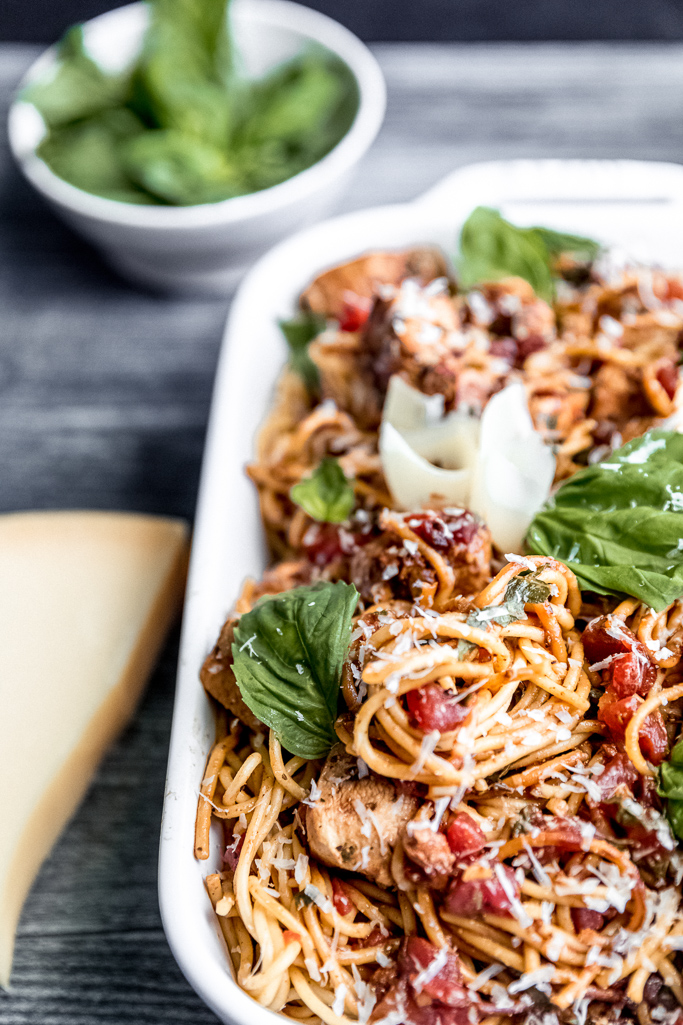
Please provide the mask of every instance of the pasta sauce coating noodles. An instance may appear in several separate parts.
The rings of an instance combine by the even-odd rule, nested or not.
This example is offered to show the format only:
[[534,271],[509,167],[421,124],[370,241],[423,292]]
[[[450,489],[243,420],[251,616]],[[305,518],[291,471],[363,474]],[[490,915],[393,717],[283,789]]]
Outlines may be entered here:
[[[410,513],[393,512],[377,459],[375,426],[348,404],[315,402],[288,376],[251,472],[259,487],[264,518],[280,561],[258,583],[248,582],[202,671],[202,681],[217,701],[217,736],[201,785],[195,839],[196,858],[220,857],[206,884],[238,983],[260,1005],[302,1022],[426,1025],[607,1025],[613,1021],[683,1025],[681,858],[657,791],[656,771],[678,737],[683,686],[683,601],[657,613],[634,600],[589,602],[568,567],[548,556],[496,556],[486,526],[465,510],[434,506]],[[247,691],[240,692],[240,665],[261,642],[239,626],[266,603],[342,580],[356,584],[359,597],[338,678],[339,701],[329,753],[312,759],[286,749],[282,727],[259,723]],[[356,508],[342,524],[314,520],[288,498],[290,488],[332,453],[355,488]],[[339,303],[347,329],[329,343],[338,363],[320,371],[338,376],[337,399],[356,372],[376,391],[380,377],[360,359],[355,333],[381,312],[364,285],[359,303]],[[545,343],[527,355],[557,346],[557,324],[521,285],[519,305],[499,306],[505,287],[480,292],[517,346],[514,359],[525,372],[519,344],[537,329]],[[621,313],[627,286],[615,296],[602,295],[603,316]],[[315,672],[303,661],[278,670],[304,682]],[[329,303],[334,283],[329,271],[315,301]],[[591,360],[593,340],[574,341],[580,359]],[[290,605],[277,605],[281,625]]]

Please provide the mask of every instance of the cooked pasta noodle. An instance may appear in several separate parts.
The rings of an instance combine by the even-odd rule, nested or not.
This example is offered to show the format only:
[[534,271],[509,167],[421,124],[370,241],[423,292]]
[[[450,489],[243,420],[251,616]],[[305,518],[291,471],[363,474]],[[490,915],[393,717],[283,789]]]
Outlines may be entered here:
[[[341,681],[336,745],[325,758],[293,757],[243,703],[232,674],[235,617],[227,622],[201,674],[208,691],[234,715],[219,714],[216,739],[199,789],[195,857],[215,867],[205,881],[238,983],[262,1006],[307,1025],[381,1022],[385,1025],[603,1025],[621,1020],[679,1025],[683,1022],[683,915],[680,886],[683,864],[655,793],[653,774],[677,735],[683,691],[683,600],[658,613],[631,599],[587,607],[571,570],[553,558],[512,556],[493,573],[487,528],[463,510],[438,507],[411,513],[393,512],[379,462],[370,375],[356,331],[342,330],[316,342],[312,351],[320,370],[324,402],[316,404],[292,375],[286,376],[250,473],[259,488],[263,516],[275,554],[288,558],[245,587],[235,609],[242,616],[261,598],[319,580],[352,580],[361,592]],[[636,432],[675,408],[668,372],[673,329],[644,302],[642,276],[633,273],[616,287],[597,282],[557,303],[551,334],[520,365],[500,369],[490,347],[468,341],[458,368],[489,395],[507,374],[522,374],[533,414],[558,449],[558,478],[576,470],[576,456],[599,449],[598,409],[613,368],[630,381],[649,411],[613,428]],[[343,527],[315,522],[290,499],[290,489],[332,453],[353,483],[356,508]],[[481,302],[546,319],[546,313],[516,280],[482,288]],[[434,290],[474,332],[477,301]],[[418,345],[399,371],[425,385]],[[375,300],[374,315],[396,299],[384,293]],[[664,305],[670,278],[654,281]],[[614,671],[626,657],[631,677]],[[352,386],[360,380],[364,414]]]

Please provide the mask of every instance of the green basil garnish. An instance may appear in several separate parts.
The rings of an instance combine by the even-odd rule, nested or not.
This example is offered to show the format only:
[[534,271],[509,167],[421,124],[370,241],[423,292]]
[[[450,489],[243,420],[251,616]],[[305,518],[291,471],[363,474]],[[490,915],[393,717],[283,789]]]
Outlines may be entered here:
[[537,572],[523,572],[514,577],[507,586],[504,598],[504,604],[512,610],[518,610],[518,614],[514,616],[516,620],[524,617],[524,605],[529,604],[543,604],[551,597],[551,586],[542,580]]
[[679,740],[672,750],[669,760],[663,763],[659,769],[659,782],[658,791],[659,795],[667,800],[667,817],[674,833],[679,839],[683,839],[683,740]]
[[599,243],[589,238],[556,231],[552,229],[538,226],[532,229],[541,236],[550,255],[555,257],[565,253],[587,262],[596,259],[602,249]]
[[321,581],[312,585],[299,587],[281,594],[262,598],[249,613],[242,615],[235,629],[235,639],[232,647],[234,672],[243,700],[258,719],[273,730],[285,749],[295,755],[309,759],[324,757],[338,740],[334,730],[343,663],[349,648],[353,614],[358,600],[358,593],[353,585]]
[[[487,629],[490,622],[494,622],[503,627],[511,623],[525,618],[525,604],[541,604],[549,599],[551,592],[550,586],[540,579],[537,572],[524,571],[516,576],[507,586],[503,601],[498,605],[473,610],[466,619],[466,625],[481,629]],[[460,639],[457,648],[457,657],[462,658],[477,645],[464,639]]]
[[57,65],[54,75],[47,81],[38,80],[25,88],[21,98],[33,103],[39,110],[48,128],[58,128],[64,125],[79,122],[83,119],[119,105],[125,101],[129,88],[128,76],[124,74],[116,75],[105,74],[85,52],[82,25],[72,26],[64,35],[57,48]]
[[323,459],[312,475],[292,487],[290,493],[292,500],[314,519],[321,522],[342,523],[348,518],[355,504],[355,494],[351,483],[344,473],[337,459],[329,457]]
[[563,251],[593,259],[600,250],[599,244],[590,239],[558,232],[545,228],[520,228],[505,220],[498,211],[487,207],[477,207],[464,224],[460,236],[460,254],[456,262],[460,288],[467,290],[482,282],[496,280],[509,276],[520,276],[531,284],[536,294],[547,301],[551,301],[554,294],[552,263],[554,258]]
[[21,98],[37,106],[49,130],[37,153],[61,178],[91,193],[126,202],[187,205],[219,201],[274,186],[317,162],[344,136],[354,120],[359,100],[356,80],[344,61],[316,44],[252,82],[237,74],[228,16],[229,0],[152,0],[148,3],[149,21],[139,53],[127,69],[114,75],[99,67],[84,48],[82,26],[72,28],[59,46],[55,73],[48,80],[34,82],[23,91]]
[[683,593],[683,435],[665,430],[653,430],[618,449],[603,461],[581,470],[564,482],[532,521],[526,540],[531,551],[559,559],[575,572],[582,588],[619,597],[630,594],[660,612]]
[[326,328],[326,319],[310,312],[302,312],[297,316],[287,321],[283,320],[279,321],[279,325],[287,341],[290,352],[289,365],[291,369],[301,377],[309,392],[313,394],[318,392],[320,385],[320,381],[318,369],[308,353],[309,344]]

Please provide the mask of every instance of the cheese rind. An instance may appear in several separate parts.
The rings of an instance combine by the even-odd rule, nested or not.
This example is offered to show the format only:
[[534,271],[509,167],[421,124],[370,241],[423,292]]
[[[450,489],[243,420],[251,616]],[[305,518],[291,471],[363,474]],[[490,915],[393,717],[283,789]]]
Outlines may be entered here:
[[37,870],[80,801],[105,750],[131,716],[181,601],[187,564],[187,528],[181,521],[120,513],[50,512],[0,516],[0,823],[0,985],[8,985],[16,927],[23,903]]

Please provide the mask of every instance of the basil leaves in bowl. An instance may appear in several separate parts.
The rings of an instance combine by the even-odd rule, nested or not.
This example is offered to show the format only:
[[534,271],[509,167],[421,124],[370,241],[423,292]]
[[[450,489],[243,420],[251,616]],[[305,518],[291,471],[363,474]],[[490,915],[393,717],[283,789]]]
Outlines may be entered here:
[[367,48],[347,30],[322,14],[285,0],[235,0],[226,18],[227,0],[151,0],[115,10],[73,29],[31,67],[10,112],[10,144],[23,172],[60,214],[100,248],[111,263],[136,282],[168,289],[220,292],[229,289],[246,265],[288,233],[325,215],[376,135],[384,114],[385,90],[380,70]]

